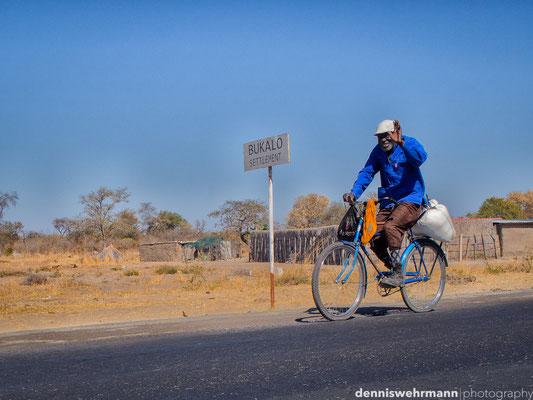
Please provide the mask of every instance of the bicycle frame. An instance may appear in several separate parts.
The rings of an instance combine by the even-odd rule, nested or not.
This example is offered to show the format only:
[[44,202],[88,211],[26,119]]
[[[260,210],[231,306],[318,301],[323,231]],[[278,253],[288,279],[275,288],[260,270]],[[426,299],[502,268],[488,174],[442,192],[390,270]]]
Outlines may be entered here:
[[[354,270],[357,259],[361,245],[360,239],[363,222],[362,217],[359,221],[358,226],[356,231],[356,235],[353,242],[347,241],[342,241],[343,243],[348,245],[355,249],[355,254],[353,263],[349,272],[344,279],[340,282],[344,284],[350,276]],[[348,262],[348,258],[344,264],[343,268],[337,277],[333,282],[338,283],[340,279],[346,270]],[[364,265],[365,271],[366,273],[366,265]],[[364,249],[364,246],[361,247]],[[364,264],[364,258],[363,261]]]
[[406,272],[406,276],[416,276],[420,275],[420,271],[422,266],[424,267],[425,273],[423,277],[419,278],[409,278],[404,281],[405,284],[423,281],[427,281],[433,272],[437,260],[436,256],[434,260],[429,273],[423,253],[415,238],[411,243],[405,250],[402,255],[401,259],[402,267],[405,265],[408,260],[406,258],[409,253],[413,247],[416,247],[420,256],[420,261],[418,267],[415,260],[413,258],[413,264],[414,262],[416,272]]
[[[406,276],[419,276],[422,266],[425,272],[424,276],[416,278],[408,278],[403,282],[406,284],[429,280],[430,277],[436,264],[437,258],[434,259],[429,271],[425,261],[423,252],[417,241],[413,236],[411,229],[408,230],[409,239],[411,242],[407,248],[403,252],[401,258],[402,268],[404,267],[407,261],[407,254],[409,254],[413,247],[416,247],[420,256],[420,260],[417,266],[416,260],[413,259],[416,272],[406,272]],[[357,257],[361,250],[379,275],[388,275],[389,271],[381,271],[372,260],[368,251],[365,246],[362,246],[360,241],[363,222],[363,218],[360,218],[356,232],[356,235],[353,242],[347,241],[342,241],[343,243],[352,247],[355,251],[355,256],[350,269],[346,276],[341,280],[348,266],[348,258],[345,262],[341,271],[335,280],[335,283],[345,283],[353,272],[357,259]],[[366,263],[362,256],[364,271],[367,272]]]

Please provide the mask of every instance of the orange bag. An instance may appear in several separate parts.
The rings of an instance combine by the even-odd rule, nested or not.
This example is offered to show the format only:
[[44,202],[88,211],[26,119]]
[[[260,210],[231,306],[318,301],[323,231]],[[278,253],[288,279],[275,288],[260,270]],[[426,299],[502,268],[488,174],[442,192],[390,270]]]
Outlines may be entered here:
[[372,199],[367,202],[364,219],[363,228],[361,239],[361,243],[364,247],[372,238],[377,231],[376,212],[376,199]]

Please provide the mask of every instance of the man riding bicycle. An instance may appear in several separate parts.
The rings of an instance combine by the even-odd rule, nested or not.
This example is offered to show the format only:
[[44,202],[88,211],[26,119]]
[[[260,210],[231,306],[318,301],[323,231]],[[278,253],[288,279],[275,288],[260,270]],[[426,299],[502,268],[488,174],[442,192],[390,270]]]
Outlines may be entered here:
[[381,281],[382,285],[394,287],[403,286],[403,279],[400,258],[400,249],[403,236],[406,231],[418,218],[421,212],[421,205],[424,200],[425,186],[420,167],[428,157],[422,145],[416,139],[402,135],[401,127],[398,120],[384,120],[378,125],[374,135],[378,138],[378,143],[372,151],[364,167],[359,173],[350,193],[343,194],[344,202],[354,201],[359,198],[371,182],[376,174],[380,171],[381,186],[378,190],[378,200],[388,197],[397,200],[399,204],[395,206],[385,199],[381,204],[376,218],[378,235],[371,240],[371,248],[386,267],[392,270],[392,274]]

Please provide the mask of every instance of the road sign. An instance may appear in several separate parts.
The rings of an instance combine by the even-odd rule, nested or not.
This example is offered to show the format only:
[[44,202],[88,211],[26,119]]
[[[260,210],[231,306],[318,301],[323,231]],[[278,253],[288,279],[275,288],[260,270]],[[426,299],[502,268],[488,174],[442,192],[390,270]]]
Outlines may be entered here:
[[278,135],[243,144],[244,164],[244,170],[247,171],[286,163],[290,163],[290,154],[289,133]]
[[290,154],[289,133],[278,135],[243,144],[244,164],[245,171],[268,167],[269,197],[269,241],[270,271],[271,307],[273,310],[275,305],[274,296],[274,233],[273,210],[273,195],[272,166],[286,163],[290,163]]

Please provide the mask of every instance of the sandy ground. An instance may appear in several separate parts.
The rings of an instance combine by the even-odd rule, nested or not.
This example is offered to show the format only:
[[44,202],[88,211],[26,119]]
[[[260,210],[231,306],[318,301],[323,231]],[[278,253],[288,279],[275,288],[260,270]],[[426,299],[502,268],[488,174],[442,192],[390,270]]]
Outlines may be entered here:
[[[251,263],[243,259],[211,262],[191,262],[187,264],[161,263],[141,264],[133,257],[119,263],[101,263],[88,259],[79,260],[70,256],[66,259],[45,257],[38,259],[20,259],[0,258],[0,332],[4,332],[78,326],[106,323],[174,318],[185,318],[192,316],[235,313],[266,312],[270,310],[269,264],[265,263]],[[448,279],[444,296],[525,289],[533,288],[533,275],[529,260],[492,260],[463,263],[452,263],[448,269]],[[314,307],[310,285],[313,265],[278,264],[284,272],[276,277],[275,300],[277,310],[306,310]],[[375,283],[370,281],[367,294],[362,304],[397,301],[399,305],[403,304],[400,293],[383,298],[378,295]],[[27,285],[30,272],[46,278],[46,282]]]

